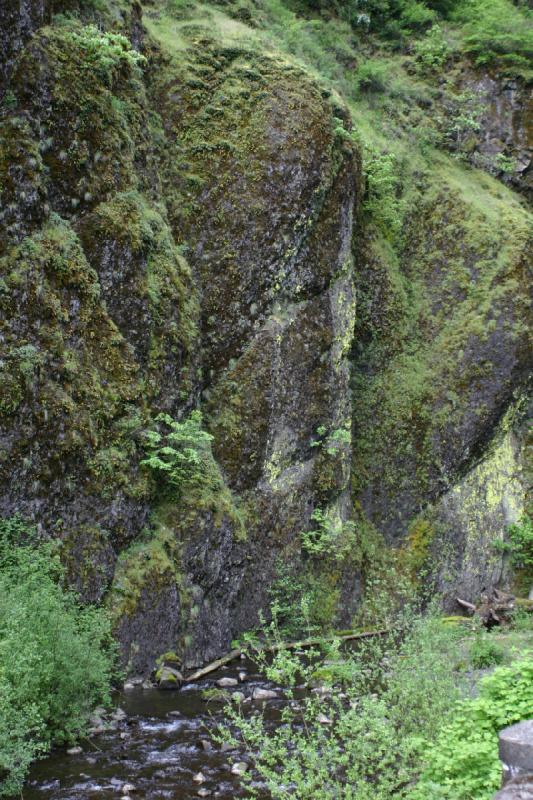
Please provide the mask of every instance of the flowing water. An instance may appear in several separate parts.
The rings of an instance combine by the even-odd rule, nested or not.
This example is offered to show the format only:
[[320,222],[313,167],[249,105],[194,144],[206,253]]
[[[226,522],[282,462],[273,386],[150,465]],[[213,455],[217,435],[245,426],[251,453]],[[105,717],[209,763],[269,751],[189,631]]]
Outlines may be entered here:
[[[23,792],[24,800],[109,800],[123,797],[123,784],[131,784],[136,790],[131,792],[132,800],[195,800],[199,797],[209,797],[227,800],[244,796],[238,777],[231,772],[231,762],[242,759],[243,753],[225,750],[210,742],[209,729],[224,719],[224,702],[205,702],[202,691],[216,686],[216,681],[223,677],[237,677],[239,672],[246,671],[246,678],[230,691],[242,691],[248,699],[255,688],[274,688],[255,672],[252,663],[239,661],[195,684],[189,684],[177,691],[137,688],[117,695],[117,707],[125,712],[114,728],[81,743],[82,753],[69,756],[64,749],[56,750],[47,758],[35,764]],[[246,699],[244,706],[249,714],[263,709],[266,717],[274,725],[284,700],[280,698],[263,703]],[[205,779],[200,783],[194,781],[194,776],[201,772]]]

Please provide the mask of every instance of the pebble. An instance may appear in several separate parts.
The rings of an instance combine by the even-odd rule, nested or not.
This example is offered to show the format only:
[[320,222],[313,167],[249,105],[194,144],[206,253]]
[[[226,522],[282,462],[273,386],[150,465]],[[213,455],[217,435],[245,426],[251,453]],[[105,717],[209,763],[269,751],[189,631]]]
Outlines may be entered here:
[[246,681],[247,675],[247,673],[243,671],[242,671],[238,673],[238,678],[240,682],[242,682]]
[[136,790],[134,785],[129,783],[125,783],[122,787],[121,791],[123,795],[128,795]]
[[248,764],[245,762],[237,762],[232,765],[231,769],[231,773],[235,775],[243,775],[248,769]]
[[235,691],[231,696],[233,701],[240,703],[244,701],[245,697],[244,693],[239,691]]
[[153,687],[152,681],[146,680],[142,682],[142,688],[145,689],[152,689]]
[[234,678],[229,677],[225,677],[216,681],[217,686],[221,688],[233,687],[238,685],[238,680]]
[[200,745],[202,749],[206,752],[210,752],[214,749],[210,741],[205,739],[201,739],[203,740],[200,740]]
[[253,700],[259,701],[264,700],[274,699],[278,697],[277,692],[267,689],[259,688],[255,688],[252,695]]
[[73,746],[75,747],[68,748],[66,752],[68,753],[66,754],[73,756],[81,754],[83,752],[81,747],[77,746]]
[[130,681],[128,681],[123,684],[123,690],[126,691],[130,691],[134,689],[135,687],[135,685]]
[[223,744],[222,742],[221,749],[220,747],[222,753],[230,751],[234,749],[232,745],[230,743],[224,742]]
[[192,780],[196,783],[201,783],[205,782],[206,778],[204,774],[202,772],[198,772],[193,776]]
[[319,724],[327,725],[331,725],[332,724],[332,720],[326,716],[322,714],[318,715],[317,720]]
[[198,796],[201,797],[206,797],[210,796],[211,792],[208,789],[204,788],[200,788],[197,793]]

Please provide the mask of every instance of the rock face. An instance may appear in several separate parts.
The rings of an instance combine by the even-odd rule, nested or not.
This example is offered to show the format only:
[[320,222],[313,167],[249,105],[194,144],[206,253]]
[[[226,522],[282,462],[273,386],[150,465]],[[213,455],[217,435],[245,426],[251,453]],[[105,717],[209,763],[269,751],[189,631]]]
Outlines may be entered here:
[[[6,516],[19,512],[37,523],[44,535],[59,537],[68,576],[85,601],[106,601],[113,615],[125,665],[137,674],[147,674],[160,652],[177,649],[186,667],[221,654],[235,635],[257,624],[259,610],[268,606],[271,587],[289,570],[312,593],[312,614],[349,620],[360,595],[362,529],[372,527],[395,543],[410,533],[430,508],[434,548],[453,533],[455,582],[467,581],[471,591],[504,573],[471,563],[477,545],[470,512],[494,491],[499,497],[481,516],[487,541],[522,513],[525,493],[516,472],[522,453],[519,413],[503,432],[503,420],[524,390],[528,363],[530,216],[511,193],[489,178],[474,177],[467,189],[451,167],[421,181],[399,258],[390,258],[359,215],[364,186],[348,110],[297,66],[245,46],[226,47],[204,29],[183,27],[179,47],[161,46],[140,25],[140,8],[125,3],[99,27],[61,18],[46,27],[48,7],[34,4],[9,17],[13,34],[2,42],[3,76],[9,75],[9,101],[0,108],[0,512]],[[212,482],[175,496],[140,463],[146,456],[146,431],[157,429],[160,412],[182,421],[198,406],[212,437]],[[302,546],[302,533],[316,543],[335,530],[343,552],[313,560]]]
[[516,190],[523,193],[531,202],[533,195],[533,93],[531,86],[525,86],[516,80],[500,78],[496,76],[470,74],[462,78],[461,85],[462,91],[471,95],[478,110],[477,115],[479,130],[474,136],[470,133],[470,159],[476,165],[497,175]]
[[2,5],[2,27],[0,33],[0,94],[5,89],[9,75],[17,53],[21,50],[25,42],[35,30],[50,20],[52,9],[52,0],[5,0]]

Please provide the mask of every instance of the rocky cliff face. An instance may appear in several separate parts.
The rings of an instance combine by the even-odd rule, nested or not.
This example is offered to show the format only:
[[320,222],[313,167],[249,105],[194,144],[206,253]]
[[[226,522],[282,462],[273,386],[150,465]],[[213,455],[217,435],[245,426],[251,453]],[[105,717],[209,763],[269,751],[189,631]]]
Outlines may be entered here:
[[[437,530],[431,547],[451,539],[455,579],[473,593],[494,574],[492,567],[471,566],[475,537],[471,513],[499,535],[524,510],[524,482],[514,478],[524,437],[508,412],[524,393],[529,362],[531,217],[512,194],[488,178],[471,177],[471,187],[443,168],[420,178],[400,258],[385,252],[358,212],[365,188],[348,110],[297,66],[245,46],[230,48],[193,26],[182,28],[178,45],[162,46],[140,28],[138,7],[125,8],[106,30],[64,18],[49,26],[36,4],[30,16],[36,31],[17,55],[3,43],[4,76],[10,78],[0,115],[0,367],[1,513],[21,513],[61,540],[69,577],[86,601],[108,602],[128,668],[145,673],[160,652],[176,648],[190,665],[220,654],[235,635],[255,624],[275,582],[288,569],[314,596],[313,614],[349,619],[360,596],[362,528],[383,532],[391,542],[406,537],[424,512]],[[197,406],[213,439],[215,482],[173,499],[140,463],[146,453],[146,435],[161,411],[183,420]],[[349,544],[342,556],[316,563],[301,549],[301,533],[318,526],[341,533]],[[13,17],[16,31],[30,32],[22,13]],[[495,438],[505,436],[501,459]],[[483,497],[499,493],[489,508]]]

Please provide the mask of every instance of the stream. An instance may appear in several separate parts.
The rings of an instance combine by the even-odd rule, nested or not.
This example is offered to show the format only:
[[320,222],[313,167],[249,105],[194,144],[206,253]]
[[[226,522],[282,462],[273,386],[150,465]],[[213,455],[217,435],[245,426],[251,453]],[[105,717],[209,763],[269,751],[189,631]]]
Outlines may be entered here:
[[[241,691],[245,696],[244,706],[251,713],[263,710],[274,725],[284,701],[280,690],[277,699],[258,701],[250,699],[254,689],[276,689],[259,674],[251,662],[241,660],[194,684],[186,684],[179,690],[144,689],[140,687],[119,693],[115,698],[115,727],[80,743],[83,752],[70,755],[63,749],[57,749],[47,758],[35,763],[23,791],[23,800],[108,800],[120,798],[131,793],[132,800],[193,800],[199,797],[226,799],[245,797],[237,776],[231,773],[231,762],[245,760],[239,750],[224,750],[209,741],[209,727],[224,720],[224,702],[205,700],[201,692],[216,687],[218,679],[230,677],[238,679],[239,673],[246,672],[245,679],[226,691]],[[204,780],[194,779],[201,772]],[[135,788],[127,791],[124,784]]]

